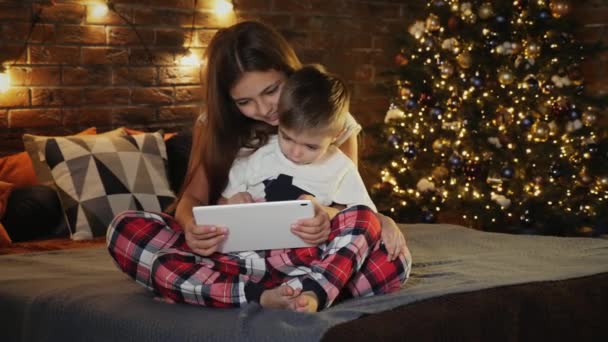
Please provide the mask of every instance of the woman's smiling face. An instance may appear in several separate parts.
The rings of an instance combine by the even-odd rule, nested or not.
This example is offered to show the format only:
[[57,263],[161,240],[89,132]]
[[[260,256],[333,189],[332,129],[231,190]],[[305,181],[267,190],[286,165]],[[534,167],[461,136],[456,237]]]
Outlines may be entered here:
[[253,119],[263,121],[274,126],[278,126],[278,117],[277,106],[282,88],[287,76],[282,72],[271,69],[266,71],[255,71],[245,72],[230,90],[230,95],[237,107],[243,115]]

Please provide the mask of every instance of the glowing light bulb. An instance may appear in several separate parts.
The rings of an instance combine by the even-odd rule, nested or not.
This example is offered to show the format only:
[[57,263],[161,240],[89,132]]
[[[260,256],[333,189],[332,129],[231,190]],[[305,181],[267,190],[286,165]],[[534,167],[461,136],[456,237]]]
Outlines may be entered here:
[[224,0],[218,0],[215,5],[214,12],[219,15],[225,15],[229,13],[233,10],[233,5],[231,2]]
[[94,4],[91,13],[94,17],[102,17],[108,14],[108,6],[105,4]]
[[190,52],[190,53],[180,58],[179,63],[180,65],[187,66],[197,66],[201,64],[200,60],[194,53]]
[[4,71],[0,71],[0,92],[4,92],[8,90],[10,87],[10,78],[8,73]]

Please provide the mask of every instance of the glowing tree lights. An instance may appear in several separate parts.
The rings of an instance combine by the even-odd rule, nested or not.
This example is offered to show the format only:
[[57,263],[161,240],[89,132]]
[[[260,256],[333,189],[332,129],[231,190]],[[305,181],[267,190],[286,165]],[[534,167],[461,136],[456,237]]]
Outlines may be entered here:
[[608,218],[608,141],[604,109],[607,101],[587,96],[581,70],[582,61],[593,49],[578,43],[568,31],[572,26],[568,17],[571,7],[566,0],[465,1],[436,0],[428,3],[427,17],[413,23],[403,37],[401,50],[395,57],[396,65],[391,86],[394,96],[381,128],[385,143],[372,158],[381,165],[381,182],[373,186],[372,193],[380,208],[402,222],[432,222],[443,216],[458,217],[460,222],[485,230],[511,232],[530,232],[565,235],[595,235],[604,233]]

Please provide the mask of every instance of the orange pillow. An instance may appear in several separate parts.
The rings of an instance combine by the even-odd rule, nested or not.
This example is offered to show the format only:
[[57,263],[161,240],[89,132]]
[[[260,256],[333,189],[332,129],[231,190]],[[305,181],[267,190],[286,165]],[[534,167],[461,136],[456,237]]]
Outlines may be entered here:
[[[146,133],[146,132],[134,129],[124,127],[125,131],[130,135],[136,135]],[[172,133],[164,133],[163,136],[163,140],[166,141],[173,137],[174,136],[178,134],[174,132]]]
[[[2,218],[5,212],[7,202],[10,194],[14,186],[13,184],[8,183],[0,181],[0,219]],[[0,247],[5,247],[11,244],[11,240],[3,225],[0,222]]]
[[12,242],[2,223],[0,223],[0,248],[9,246],[11,243]]
[[31,185],[37,184],[38,182],[31,160],[26,151],[0,158],[0,181],[11,183],[18,186]]

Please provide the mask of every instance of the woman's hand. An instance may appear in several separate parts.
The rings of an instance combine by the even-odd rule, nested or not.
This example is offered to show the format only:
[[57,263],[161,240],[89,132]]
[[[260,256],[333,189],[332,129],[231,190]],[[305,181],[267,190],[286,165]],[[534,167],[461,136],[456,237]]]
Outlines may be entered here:
[[315,245],[318,245],[327,241],[330,231],[330,216],[324,207],[320,205],[314,197],[309,195],[303,195],[298,199],[306,199],[311,200],[314,208],[314,217],[307,219],[298,220],[295,224],[292,225],[291,230],[294,234],[301,238],[304,242]]
[[208,256],[217,251],[219,244],[227,238],[228,230],[226,227],[222,227],[210,225],[196,225],[193,219],[185,225],[184,229],[186,241],[192,251],[203,256]]
[[382,227],[381,236],[383,242],[388,253],[387,257],[391,262],[395,259],[400,255],[407,256],[405,255],[409,254],[405,238],[403,234],[396,224],[391,218],[384,215],[377,213],[378,217],[380,221]]
[[226,204],[236,204],[247,203],[251,203],[255,202],[252,196],[249,192],[239,192],[227,199],[225,200]]

